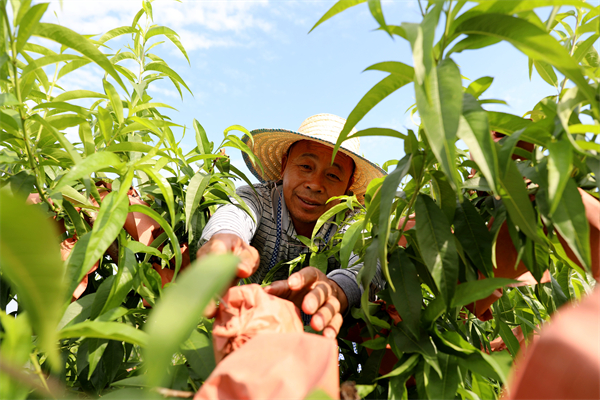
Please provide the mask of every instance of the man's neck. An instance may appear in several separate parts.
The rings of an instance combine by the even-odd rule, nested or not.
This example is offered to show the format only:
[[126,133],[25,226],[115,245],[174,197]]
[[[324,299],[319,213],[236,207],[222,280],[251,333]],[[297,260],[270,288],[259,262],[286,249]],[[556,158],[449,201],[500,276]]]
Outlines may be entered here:
[[295,221],[292,217],[291,219],[295,230],[297,234],[308,238],[311,238],[313,230],[317,222],[313,223],[304,223],[299,221]]

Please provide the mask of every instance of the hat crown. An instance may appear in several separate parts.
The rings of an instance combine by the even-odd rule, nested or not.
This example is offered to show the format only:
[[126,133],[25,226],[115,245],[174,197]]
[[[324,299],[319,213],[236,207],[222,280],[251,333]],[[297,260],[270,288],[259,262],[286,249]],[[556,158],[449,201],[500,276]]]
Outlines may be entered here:
[[[298,132],[308,136],[326,141],[335,144],[346,122],[344,118],[331,114],[318,114],[305,119],[298,130]],[[359,155],[360,145],[360,141],[358,137],[343,141],[340,147]],[[353,127],[348,136],[351,136],[358,131]]]

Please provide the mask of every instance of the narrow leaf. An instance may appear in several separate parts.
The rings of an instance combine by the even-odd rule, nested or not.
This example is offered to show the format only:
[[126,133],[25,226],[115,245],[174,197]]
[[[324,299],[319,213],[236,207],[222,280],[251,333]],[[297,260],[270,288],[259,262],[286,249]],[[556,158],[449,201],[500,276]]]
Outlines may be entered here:
[[504,278],[487,278],[474,281],[462,283],[456,287],[456,291],[452,303],[452,307],[460,307],[471,303],[488,296],[491,294],[497,289],[510,284],[518,283],[518,281],[516,280]]
[[82,337],[108,339],[112,340],[123,341],[145,347],[149,341],[147,333],[124,323],[97,321],[85,321],[80,323],[68,326],[58,332],[58,339],[78,338]]
[[394,291],[394,285],[389,273],[387,259],[387,248],[390,231],[390,217],[392,208],[392,204],[396,196],[397,191],[401,181],[406,175],[411,165],[412,154],[407,154],[399,161],[394,171],[390,174],[386,176],[380,191],[379,230],[380,234],[379,247],[379,257],[382,263],[381,267],[384,274],[391,286]]
[[38,23],[35,28],[33,35],[49,39],[68,47],[84,55],[92,60],[103,69],[126,91],[127,90],[119,75],[116,71],[113,66],[103,53],[102,53],[93,45],[91,41],[71,30],[65,27],[58,25],[46,23]]
[[415,206],[417,237],[422,257],[436,284],[446,304],[450,306],[458,277],[458,258],[454,238],[451,232],[450,225],[441,209],[437,206],[428,195],[419,194]]
[[447,176],[453,189],[457,189],[459,179],[454,165],[455,153],[455,144],[462,107],[462,85],[460,71],[454,62],[449,59],[445,59],[429,74],[425,78],[424,85],[415,84],[415,91],[418,109],[431,149],[440,163],[443,171]]
[[160,301],[149,316],[145,329],[150,338],[144,358],[147,366],[147,382],[152,385],[163,387],[167,378],[166,370],[171,361],[173,355],[196,327],[206,306],[214,296],[221,293],[234,277],[239,259],[232,255],[211,255],[193,263],[188,267],[177,282],[166,288]]
[[399,249],[391,254],[389,269],[392,282],[394,283],[395,291],[390,290],[390,296],[392,299],[393,303],[409,331],[416,337],[419,335],[422,303],[422,297],[420,281],[415,267],[403,249]]
[[457,205],[454,221],[454,234],[461,244],[465,252],[476,267],[483,275],[489,278],[493,276],[492,249],[493,238],[480,214],[470,201],[466,200]]
[[53,368],[60,370],[60,358],[56,344],[55,329],[61,317],[61,308],[65,297],[64,266],[60,256],[56,229],[48,218],[36,207],[26,205],[23,201],[9,195],[7,191],[0,190],[0,259],[3,277],[9,281],[16,291],[19,303],[27,312],[29,321],[37,336],[37,341],[47,356]]
[[322,23],[345,10],[359,4],[368,1],[366,0],[339,0],[336,4],[329,9],[310,30],[309,33]]

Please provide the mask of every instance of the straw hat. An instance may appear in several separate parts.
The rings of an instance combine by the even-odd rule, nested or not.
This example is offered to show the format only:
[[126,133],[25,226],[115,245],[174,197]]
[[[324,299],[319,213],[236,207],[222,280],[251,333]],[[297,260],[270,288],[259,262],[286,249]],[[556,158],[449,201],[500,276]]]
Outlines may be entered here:
[[[312,140],[333,147],[337,140],[347,120],[332,114],[317,114],[304,120],[297,132],[283,129],[258,129],[250,132],[254,140],[254,145],[247,134],[242,139],[253,151],[264,167],[264,174],[252,162],[246,153],[242,153],[245,162],[249,169],[261,182],[272,181],[277,181],[281,179],[281,165],[282,157],[292,143],[302,140]],[[360,141],[358,137],[345,140],[338,150],[352,158],[355,163],[354,181],[350,189],[357,197],[362,204],[367,186],[372,180],[383,176],[387,173],[378,166],[359,155]],[[357,132],[354,128],[349,135],[350,137]]]

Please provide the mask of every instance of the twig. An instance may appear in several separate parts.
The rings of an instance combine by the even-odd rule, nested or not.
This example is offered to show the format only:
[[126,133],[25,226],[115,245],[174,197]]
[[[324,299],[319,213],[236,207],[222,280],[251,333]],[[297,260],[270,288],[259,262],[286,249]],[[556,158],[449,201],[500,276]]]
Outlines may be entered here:
[[186,398],[191,398],[193,397],[195,393],[193,392],[184,391],[169,389],[170,388],[156,387],[155,391],[165,397]]

